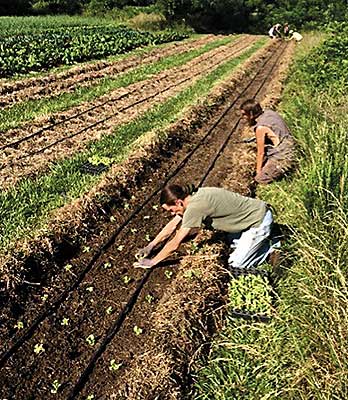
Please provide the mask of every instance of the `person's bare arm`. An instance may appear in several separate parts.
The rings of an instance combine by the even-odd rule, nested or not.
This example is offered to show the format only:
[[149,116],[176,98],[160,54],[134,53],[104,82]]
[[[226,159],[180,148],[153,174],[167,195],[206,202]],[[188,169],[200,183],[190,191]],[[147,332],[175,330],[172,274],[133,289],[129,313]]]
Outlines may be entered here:
[[256,171],[257,175],[261,171],[263,163],[265,151],[265,138],[267,131],[268,128],[263,126],[258,126],[255,133],[256,137],[257,152],[256,163]]
[[165,240],[169,237],[170,237],[177,227],[183,218],[177,215],[170,221],[165,226],[151,242],[149,243],[151,246],[153,248]]
[[192,230],[189,228],[180,228],[176,233],[173,239],[170,240],[156,256],[152,259],[153,265],[155,265],[167,258],[175,251],[178,249],[181,243],[190,232]]

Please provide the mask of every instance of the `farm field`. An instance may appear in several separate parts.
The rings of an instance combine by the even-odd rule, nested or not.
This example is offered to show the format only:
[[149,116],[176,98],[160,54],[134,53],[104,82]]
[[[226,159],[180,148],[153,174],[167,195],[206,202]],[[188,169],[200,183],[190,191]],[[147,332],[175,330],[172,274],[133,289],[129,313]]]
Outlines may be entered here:
[[[201,237],[195,249],[188,243],[177,256],[158,268],[144,272],[133,268],[134,252],[155,235],[167,219],[158,211],[158,193],[167,182],[179,181],[208,186],[221,186],[252,196],[253,148],[241,141],[246,133],[238,111],[240,103],[252,96],[266,103],[276,102],[294,49],[293,44],[250,35],[222,36],[205,35],[201,37],[142,51],[120,59],[86,64],[60,72],[1,83],[3,114],[48,102],[52,112],[37,112],[29,117],[23,114],[11,125],[4,126],[1,135],[0,201],[2,261],[4,276],[2,292],[0,375],[3,385],[0,391],[2,398],[86,399],[105,398],[136,399],[138,395],[161,395],[161,385],[179,393],[185,386],[186,358],[173,352],[176,337],[187,342],[185,331],[195,320],[205,318],[205,308],[218,308],[223,301],[226,272],[216,254],[223,255],[225,250],[221,243],[214,254],[209,252],[209,238]],[[202,337],[198,335],[187,348],[187,357],[200,347]],[[178,329],[174,329],[165,315],[177,316]],[[179,306],[186,308],[188,318],[183,317]],[[72,100],[70,107],[62,103]]]

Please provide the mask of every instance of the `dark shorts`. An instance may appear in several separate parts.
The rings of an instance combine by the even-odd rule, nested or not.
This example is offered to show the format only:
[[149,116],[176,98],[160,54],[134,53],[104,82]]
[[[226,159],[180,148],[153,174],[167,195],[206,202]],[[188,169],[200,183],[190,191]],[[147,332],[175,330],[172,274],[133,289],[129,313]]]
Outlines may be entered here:
[[289,168],[286,168],[281,161],[277,160],[271,160],[271,159],[267,161],[266,162],[259,173],[255,176],[255,181],[261,184],[267,184],[272,182],[282,177]]

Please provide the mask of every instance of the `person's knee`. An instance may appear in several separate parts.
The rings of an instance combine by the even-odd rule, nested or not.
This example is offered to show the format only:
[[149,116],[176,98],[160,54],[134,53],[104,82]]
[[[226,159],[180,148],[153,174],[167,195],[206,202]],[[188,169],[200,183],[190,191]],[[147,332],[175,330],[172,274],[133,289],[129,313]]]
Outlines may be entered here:
[[272,182],[273,181],[273,177],[269,176],[263,172],[262,171],[256,175],[254,179],[259,184],[268,184]]

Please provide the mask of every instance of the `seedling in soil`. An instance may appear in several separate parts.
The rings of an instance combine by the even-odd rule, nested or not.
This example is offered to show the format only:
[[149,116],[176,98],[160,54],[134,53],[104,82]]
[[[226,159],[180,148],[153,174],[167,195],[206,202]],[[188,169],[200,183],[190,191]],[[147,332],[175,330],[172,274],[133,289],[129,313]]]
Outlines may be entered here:
[[84,253],[88,253],[90,251],[90,247],[88,246],[84,246],[82,252]]
[[145,240],[149,242],[151,241],[149,234],[146,234],[145,236]]
[[173,274],[173,272],[168,270],[167,269],[164,273],[167,279],[171,279],[171,278]]
[[48,294],[43,294],[45,295],[41,296],[41,300],[44,301],[46,301],[48,298]]
[[124,204],[124,209],[127,210],[130,208],[130,205],[127,203]]
[[87,396],[86,400],[92,400],[96,397],[92,394],[91,394]]
[[86,338],[86,341],[90,346],[94,346],[95,344],[95,336],[92,334],[91,334]]
[[34,348],[34,352],[35,354],[39,354],[43,352],[45,352],[45,350],[42,343],[38,344],[35,344]]
[[135,228],[131,228],[130,231],[131,229],[131,233],[133,233],[133,234],[137,232],[137,229]]
[[131,280],[132,278],[126,275],[122,278],[122,279],[125,284],[128,284]]
[[112,223],[116,221],[116,218],[113,216],[110,217],[110,222],[112,222]]
[[154,301],[154,297],[150,294],[148,294],[145,296],[145,300],[150,304]]
[[114,359],[113,358],[110,362],[109,370],[110,369],[112,371],[117,371],[121,368],[122,364],[123,363],[116,363],[116,360]]
[[151,207],[155,210],[157,210],[159,206],[158,205],[154,205]]
[[24,326],[23,322],[19,321],[18,321],[16,325],[13,327],[19,330],[24,328]]
[[104,262],[103,268],[106,269],[111,268],[112,264],[110,262],[106,262],[105,264]]
[[191,269],[192,270],[189,270],[184,273],[184,277],[188,279],[193,279],[195,277],[199,278],[201,276],[201,272],[199,270],[195,270]]
[[106,309],[106,313],[109,315],[113,312],[113,308],[114,307],[110,306]]
[[117,250],[122,251],[123,250],[125,246],[123,245],[119,245],[117,248]]
[[91,292],[89,293],[93,292],[94,289],[93,286],[88,286],[90,287],[86,287],[86,291]]
[[69,324],[69,318],[63,318],[62,322],[61,323],[62,326],[68,326]]
[[199,245],[197,243],[193,241],[192,243],[191,241],[191,247],[189,251],[189,254],[193,254],[192,255],[197,253],[199,250]]
[[71,264],[67,264],[64,268],[68,273],[73,267]]
[[135,334],[138,336],[142,334],[143,333],[143,329],[137,326],[134,326],[133,331],[134,329]]
[[59,388],[61,385],[57,379],[53,381],[52,384],[53,388],[51,389],[51,393],[54,394],[56,394],[57,393]]

